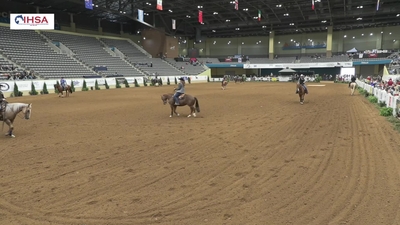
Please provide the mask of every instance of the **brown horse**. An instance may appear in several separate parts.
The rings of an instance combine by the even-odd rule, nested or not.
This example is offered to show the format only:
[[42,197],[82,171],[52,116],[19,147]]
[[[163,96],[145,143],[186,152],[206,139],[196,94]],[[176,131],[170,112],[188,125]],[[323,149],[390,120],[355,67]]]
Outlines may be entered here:
[[64,97],[63,91],[67,92],[66,93],[66,97],[69,97],[69,93],[73,94],[72,93],[72,90],[70,85],[67,85],[66,89],[64,91],[64,89],[61,85],[57,83],[57,84],[54,85],[54,88],[58,90],[59,94],[59,97]]
[[223,91],[224,90],[225,90],[228,83],[226,80],[222,81],[221,87]]
[[196,117],[196,110],[199,114],[200,110],[199,103],[197,98],[190,95],[184,94],[179,97],[179,105],[175,105],[175,102],[173,96],[175,94],[165,94],[161,95],[161,101],[162,99],[164,105],[168,103],[169,103],[171,108],[171,112],[170,117],[172,117],[174,112],[178,117],[180,115],[176,111],[177,106],[184,106],[186,105],[190,107],[191,111],[188,117],[191,117],[193,114],[193,117]]
[[303,85],[299,84],[297,84],[297,88],[300,99],[300,104],[302,104],[303,106],[304,103],[305,89]]

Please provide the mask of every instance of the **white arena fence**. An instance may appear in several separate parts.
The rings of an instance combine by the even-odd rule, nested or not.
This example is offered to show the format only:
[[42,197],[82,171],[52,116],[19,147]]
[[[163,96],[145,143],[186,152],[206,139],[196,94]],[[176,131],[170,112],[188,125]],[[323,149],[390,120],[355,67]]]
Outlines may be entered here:
[[[106,81],[109,86],[116,86],[116,79],[126,79],[128,83],[131,87],[134,87],[135,79],[136,79],[138,83],[142,88],[144,85],[144,77],[114,77],[112,78],[91,78],[83,79],[85,78],[77,79],[70,79],[66,78],[67,84],[70,85],[73,81],[74,87],[78,92],[82,87],[85,80],[87,88],[94,87],[97,80],[99,86],[104,86]],[[13,92],[15,83],[17,86],[19,91],[24,92],[31,91],[31,85],[33,84],[36,90],[39,91],[43,90],[44,83],[46,83],[47,88],[49,91],[54,90],[54,85],[61,80],[39,80],[33,79],[35,80],[21,80],[9,81],[11,80],[1,81],[0,79],[0,83],[6,83],[10,87],[6,90],[2,89],[4,93]],[[170,81],[170,85],[175,85],[175,78],[177,79],[182,76],[162,76],[158,77],[162,79],[163,85],[167,85],[168,77]],[[207,82],[207,76],[189,76],[192,83],[203,83]],[[120,82],[120,86],[124,87],[124,83]],[[150,80],[147,83],[148,87],[150,84]]]
[[372,94],[376,97],[377,97],[379,102],[382,102],[386,104],[386,108],[387,107],[393,108],[393,116],[396,116],[397,112],[397,101],[399,98],[399,96],[393,96],[392,94],[388,93],[384,90],[379,89],[372,86],[371,85],[359,80],[356,81],[356,82],[358,86],[362,88],[370,94]]

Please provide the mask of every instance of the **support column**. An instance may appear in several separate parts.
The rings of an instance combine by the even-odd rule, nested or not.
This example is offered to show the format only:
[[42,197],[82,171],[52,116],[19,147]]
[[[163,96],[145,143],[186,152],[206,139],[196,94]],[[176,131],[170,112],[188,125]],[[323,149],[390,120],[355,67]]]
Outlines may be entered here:
[[330,58],[331,56],[332,58],[332,40],[333,32],[333,28],[332,26],[328,26],[327,33],[326,50],[326,57]]
[[274,41],[275,33],[274,31],[270,31],[269,36],[269,59],[272,60],[274,59]]
[[36,13],[40,13],[40,11],[39,7],[36,7]]
[[[376,39],[376,46],[375,48],[379,50],[380,49],[382,49],[382,47],[383,33],[381,32],[377,34],[378,37]],[[383,29],[380,30],[383,31]]]
[[237,54],[242,54],[242,41],[240,37],[238,37],[236,41],[237,43]]
[[124,34],[123,23],[120,23],[120,35],[123,36]]
[[68,14],[70,15],[70,22],[71,32],[76,32],[76,24],[74,23],[73,14],[72,13]]
[[99,17],[98,22],[98,33],[101,35],[103,32],[101,25],[101,20]]

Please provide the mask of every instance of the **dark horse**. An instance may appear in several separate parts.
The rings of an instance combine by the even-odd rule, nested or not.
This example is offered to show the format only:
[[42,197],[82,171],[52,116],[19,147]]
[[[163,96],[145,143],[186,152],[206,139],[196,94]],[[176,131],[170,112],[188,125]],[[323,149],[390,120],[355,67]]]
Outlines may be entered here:
[[305,91],[305,87],[303,85],[299,84],[297,84],[298,93],[300,98],[300,104],[302,104],[303,106],[304,101]]
[[55,83],[54,88],[58,90],[59,94],[59,97],[64,97],[63,92],[64,91],[66,92],[66,97],[70,96],[69,95],[70,92],[72,95],[72,90],[70,85],[67,85],[67,88],[66,86],[65,91],[64,89],[60,84],[56,84]]
[[190,95],[185,94],[184,93],[182,98],[181,99],[182,94],[179,98],[179,105],[175,105],[174,99],[173,96],[175,94],[165,94],[161,95],[161,101],[162,99],[164,105],[168,103],[169,103],[171,108],[171,112],[170,117],[172,117],[174,112],[178,117],[179,115],[176,111],[177,106],[184,106],[186,105],[190,107],[191,111],[188,117],[191,117],[193,114],[193,117],[196,117],[196,110],[199,114],[200,110],[199,103],[197,98]]

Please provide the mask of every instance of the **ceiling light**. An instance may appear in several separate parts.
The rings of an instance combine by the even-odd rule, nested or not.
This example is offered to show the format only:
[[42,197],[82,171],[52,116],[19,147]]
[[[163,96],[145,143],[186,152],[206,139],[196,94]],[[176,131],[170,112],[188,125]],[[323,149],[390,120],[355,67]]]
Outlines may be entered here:
[[355,19],[359,21],[359,20],[363,20],[362,19],[360,16],[359,18]]
[[244,43],[245,42],[242,42],[242,46]]
[[281,8],[282,6],[283,5],[279,4],[275,6],[278,8]]
[[393,42],[396,42],[396,40],[393,40]]
[[278,41],[278,44],[280,44],[280,41]]
[[362,9],[364,7],[362,6],[357,6],[357,9]]
[[374,33],[370,33],[370,36],[374,35],[372,34]]
[[198,6],[199,9],[204,7],[202,6]]
[[355,39],[355,36],[353,36],[353,39]]
[[219,13],[217,12],[212,13],[215,15],[216,15]]
[[389,35],[393,34],[391,33],[390,31]]
[[361,34],[361,36],[364,36],[364,34]]
[[284,13],[286,14],[282,14],[285,16],[289,16],[289,13]]
[[295,23],[290,23],[289,25],[293,26],[294,24]]
[[344,38],[348,37],[346,36],[348,35],[344,35]]
[[190,18],[192,17],[188,15],[185,17]]
[[240,28],[235,28],[235,30],[240,30]]
[[244,8],[243,11],[248,11],[248,8]]
[[173,12],[170,8],[168,11],[172,13]]
[[400,14],[397,14],[396,17],[400,17]]
[[230,22],[229,18],[228,20],[227,18],[226,22]]
[[253,17],[253,19],[258,19],[258,17]]
[[216,30],[212,30],[212,32],[216,32]]
[[265,24],[263,27],[262,25],[262,28],[266,28]]
[[216,42],[216,41],[214,41],[213,43],[215,46]]
[[326,23],[327,21],[326,20],[322,20],[321,23]]

